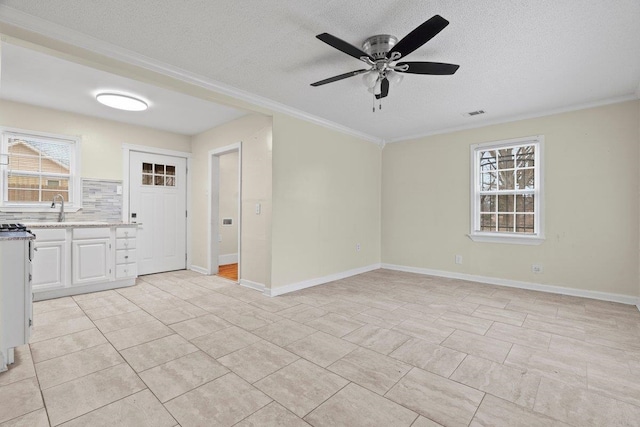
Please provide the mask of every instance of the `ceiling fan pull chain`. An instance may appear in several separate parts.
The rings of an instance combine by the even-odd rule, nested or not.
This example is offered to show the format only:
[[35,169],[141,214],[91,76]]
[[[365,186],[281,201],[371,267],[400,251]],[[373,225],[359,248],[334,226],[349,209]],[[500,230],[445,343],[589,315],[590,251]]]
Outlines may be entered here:
[[374,93],[372,96],[372,110],[374,114],[376,110],[375,107],[375,102],[376,98]]

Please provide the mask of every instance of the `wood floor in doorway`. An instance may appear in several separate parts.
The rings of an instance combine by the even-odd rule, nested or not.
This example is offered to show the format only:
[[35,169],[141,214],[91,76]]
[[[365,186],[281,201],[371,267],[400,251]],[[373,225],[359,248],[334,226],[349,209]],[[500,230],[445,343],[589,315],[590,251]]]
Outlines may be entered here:
[[237,281],[238,279],[238,264],[236,263],[234,264],[220,265],[218,275],[224,278],[231,280]]

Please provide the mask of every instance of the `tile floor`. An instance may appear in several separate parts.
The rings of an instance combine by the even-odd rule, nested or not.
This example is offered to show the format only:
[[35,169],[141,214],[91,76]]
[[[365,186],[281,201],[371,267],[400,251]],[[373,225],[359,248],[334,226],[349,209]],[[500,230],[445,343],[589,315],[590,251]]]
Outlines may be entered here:
[[0,426],[278,426],[558,426],[640,426],[640,312],[633,306],[383,270],[368,273],[272,299],[217,277],[207,277],[185,271],[141,277],[134,287],[36,303],[32,343],[17,350],[17,363],[0,376]]

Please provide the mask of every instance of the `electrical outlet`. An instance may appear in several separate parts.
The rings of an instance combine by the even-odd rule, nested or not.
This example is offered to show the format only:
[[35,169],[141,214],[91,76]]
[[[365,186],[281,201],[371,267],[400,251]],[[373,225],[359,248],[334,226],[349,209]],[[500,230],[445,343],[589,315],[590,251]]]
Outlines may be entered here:
[[463,259],[462,255],[455,255],[455,264],[461,264],[463,263]]
[[531,269],[534,274],[539,274],[543,272],[543,266],[539,264],[532,264]]
[[359,243],[357,243],[356,246],[356,251],[359,252],[360,252],[361,248],[361,244]]

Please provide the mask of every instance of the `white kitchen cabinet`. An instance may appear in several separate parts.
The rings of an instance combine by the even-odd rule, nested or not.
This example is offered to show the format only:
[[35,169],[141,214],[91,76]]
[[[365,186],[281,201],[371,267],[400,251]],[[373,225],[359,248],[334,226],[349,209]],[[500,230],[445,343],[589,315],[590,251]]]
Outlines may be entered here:
[[103,226],[86,226],[63,223],[58,227],[47,226],[39,229],[35,223],[29,225],[36,235],[35,246],[36,250],[33,262],[34,300],[38,301],[83,293],[99,291],[134,285],[137,275],[136,228],[132,226],[122,226],[107,224]]

